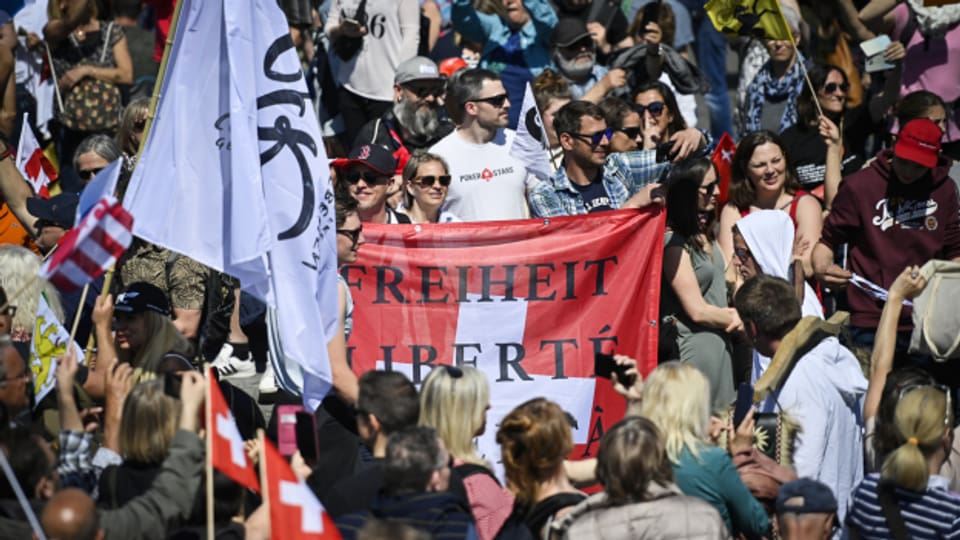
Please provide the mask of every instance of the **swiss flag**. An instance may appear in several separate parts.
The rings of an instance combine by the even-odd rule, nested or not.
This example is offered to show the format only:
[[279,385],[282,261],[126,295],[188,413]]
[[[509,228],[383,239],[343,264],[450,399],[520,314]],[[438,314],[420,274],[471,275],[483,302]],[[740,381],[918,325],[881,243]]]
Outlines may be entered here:
[[29,126],[29,118],[25,114],[24,123],[24,130],[22,128],[15,165],[33,189],[34,193],[43,198],[49,198],[48,186],[54,182],[58,176],[57,169],[46,156]]
[[273,445],[270,441],[264,438],[262,444],[261,463],[266,467],[266,492],[269,506],[272,538],[289,539],[339,540],[341,537],[335,525],[315,495],[305,483],[298,479],[286,460]]
[[209,388],[209,398],[208,417],[205,422],[208,427],[210,457],[213,467],[240,484],[259,493],[260,488],[256,472],[244,449],[244,442],[240,434],[233,416],[222,394],[217,381],[213,375],[212,370],[208,368],[207,381]]
[[737,147],[729,133],[724,133],[718,143],[712,155],[712,160],[717,169],[719,178],[719,194],[718,201],[720,206],[725,205],[729,198],[728,190],[731,179],[732,169],[732,160]]

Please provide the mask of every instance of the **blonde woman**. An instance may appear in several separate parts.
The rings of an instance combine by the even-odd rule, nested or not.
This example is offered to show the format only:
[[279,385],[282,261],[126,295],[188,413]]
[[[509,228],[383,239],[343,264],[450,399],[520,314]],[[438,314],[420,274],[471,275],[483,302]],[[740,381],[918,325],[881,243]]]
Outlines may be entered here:
[[179,426],[180,408],[177,401],[164,394],[164,380],[153,380],[139,384],[132,389],[124,402],[119,432],[119,451],[124,460],[122,464],[108,466],[100,476],[98,501],[100,507],[115,509],[149,490],[155,477],[159,474],[169,446]]
[[58,291],[50,283],[35,276],[41,264],[40,257],[28,249],[20,246],[6,245],[0,248],[0,285],[7,294],[9,304],[17,307],[12,319],[11,338],[14,341],[30,342],[36,321],[37,308],[41,292],[54,313],[61,322],[65,322],[64,311]]
[[473,367],[441,365],[432,370],[421,386],[419,424],[434,428],[453,458],[453,470],[460,483],[451,479],[451,491],[463,491],[470,504],[480,540],[492,540],[503,526],[513,509],[514,496],[502,487],[493,475],[488,462],[478,455],[474,442],[475,438],[483,434],[486,427],[486,413],[489,408],[489,385],[485,373]]
[[[193,346],[176,328],[170,317],[170,309],[165,295],[159,288],[144,282],[131,283],[118,297],[115,304],[111,295],[97,298],[93,319],[97,340],[97,366],[108,366],[115,357],[121,362],[129,363],[134,369],[134,382],[140,382],[151,379],[162,373],[192,370]],[[103,390],[104,371],[92,370],[85,388],[94,398],[101,397]]]
[[728,529],[735,537],[741,534],[753,539],[768,534],[770,523],[765,511],[742,481],[727,451],[706,442],[710,418],[709,383],[698,369],[690,365],[677,362],[667,362],[657,367],[644,382],[642,400],[638,411],[639,415],[650,419],[661,432],[668,457],[673,467],[675,482],[685,494],[706,500],[718,510]]
[[900,515],[909,538],[952,538],[960,528],[960,497],[948,491],[949,480],[930,471],[938,471],[950,456],[953,436],[953,406],[949,387],[934,385],[908,385],[902,389],[895,409],[894,422],[900,445],[884,459],[881,472],[868,475],[854,492],[852,505],[846,523],[851,538],[874,539],[898,538],[892,531],[885,511],[877,511],[884,506],[883,500],[891,501],[893,511]]
[[451,181],[451,177],[447,163],[441,156],[425,152],[413,154],[404,168],[402,176],[404,189],[403,200],[403,206],[397,210],[409,216],[413,223],[445,223],[461,221],[457,217],[440,209],[446,198]]

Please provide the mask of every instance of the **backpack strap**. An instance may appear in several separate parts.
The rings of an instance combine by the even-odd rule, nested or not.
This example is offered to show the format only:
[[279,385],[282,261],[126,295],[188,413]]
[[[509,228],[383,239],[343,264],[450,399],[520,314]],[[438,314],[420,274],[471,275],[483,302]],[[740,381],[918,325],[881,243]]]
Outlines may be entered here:
[[104,63],[108,48],[110,47],[110,38],[114,23],[115,22],[111,21],[107,25],[106,31],[103,39],[104,41],[103,48],[100,57],[99,63],[102,64]]

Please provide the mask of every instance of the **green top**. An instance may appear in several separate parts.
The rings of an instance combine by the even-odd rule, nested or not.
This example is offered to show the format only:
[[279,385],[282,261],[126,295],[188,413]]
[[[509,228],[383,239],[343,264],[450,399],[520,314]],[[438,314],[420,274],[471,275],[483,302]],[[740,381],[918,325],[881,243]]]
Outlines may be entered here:
[[684,494],[700,498],[710,503],[718,510],[728,529],[734,537],[741,533],[750,538],[758,538],[768,533],[770,525],[765,509],[753,496],[741,479],[728,453],[720,448],[704,444],[699,447],[699,462],[686,447],[680,455],[680,463],[673,466],[675,481]]

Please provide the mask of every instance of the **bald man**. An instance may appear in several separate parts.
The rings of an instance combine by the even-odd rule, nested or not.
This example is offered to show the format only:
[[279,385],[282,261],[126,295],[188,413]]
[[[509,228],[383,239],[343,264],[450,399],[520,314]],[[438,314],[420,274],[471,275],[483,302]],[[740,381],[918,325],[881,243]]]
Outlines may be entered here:
[[41,516],[41,525],[48,538],[59,540],[103,540],[105,531],[99,526],[99,516],[92,498],[82,490],[75,488],[67,488],[54,495],[46,505]]

